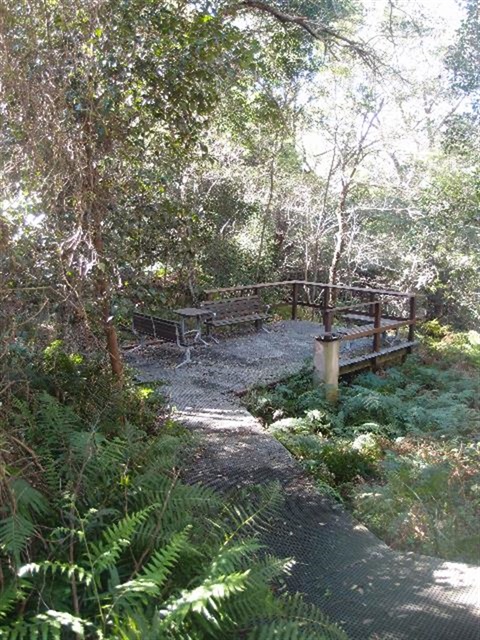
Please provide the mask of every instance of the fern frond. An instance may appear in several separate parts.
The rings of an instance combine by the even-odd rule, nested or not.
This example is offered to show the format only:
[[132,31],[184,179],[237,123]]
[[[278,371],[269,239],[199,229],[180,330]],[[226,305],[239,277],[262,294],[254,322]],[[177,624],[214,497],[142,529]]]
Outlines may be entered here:
[[8,517],[4,518],[0,523],[0,548],[7,554],[12,556],[18,565],[21,553],[25,551],[29,541],[35,531],[35,526],[32,520],[17,512]]
[[252,558],[263,546],[255,539],[249,540],[244,540],[237,544],[224,547],[214,558],[210,565],[208,575],[213,580],[218,577],[229,574],[244,568]]
[[24,565],[18,570],[17,575],[20,577],[26,577],[30,575],[34,575],[41,572],[45,573],[49,572],[54,576],[58,574],[65,575],[69,578],[75,577],[77,581],[88,586],[93,581],[93,574],[78,564],[70,563],[64,563],[57,561],[46,561],[36,563],[32,562]]
[[[254,635],[266,633],[261,627],[249,637],[249,640],[264,640],[269,637],[276,638],[282,638],[282,640],[290,640],[295,637],[301,640],[308,640],[313,637],[323,640],[348,640],[347,636],[336,624],[331,622],[318,608],[313,605],[306,603],[299,594],[293,595],[286,595],[280,598],[281,613],[277,616],[282,619],[282,625],[278,626],[276,619],[273,622],[272,632],[281,633],[282,626],[289,627],[288,635]],[[297,635],[295,635],[295,625],[297,629]]]
[[16,509],[22,513],[31,512],[38,515],[48,513],[49,505],[48,501],[43,494],[30,485],[27,481],[22,478],[12,477],[8,483],[9,488],[16,505]]
[[85,630],[90,630],[94,627],[90,622],[64,611],[59,611],[51,609],[43,613],[37,615],[30,619],[23,619],[18,621],[10,627],[1,629],[0,634],[1,640],[61,640],[64,636],[61,629],[70,631],[73,636],[77,638],[85,638]]
[[90,623],[82,619],[67,612],[53,610],[51,609],[46,612],[35,616],[34,621],[38,621],[40,624],[44,623],[56,631],[60,631],[62,628],[67,629],[73,633],[76,637],[83,638],[85,634],[85,629],[92,626]]
[[49,445],[48,448],[58,449],[61,442],[63,442],[63,436],[79,428],[81,421],[74,411],[67,405],[62,405],[56,398],[43,391],[39,398],[39,409],[36,417],[37,427],[42,435],[44,444]]
[[255,535],[267,529],[271,525],[272,519],[276,517],[283,502],[283,496],[278,481],[267,485],[257,486],[253,488],[256,493],[252,494],[252,488],[246,493],[235,496],[235,504],[229,504],[226,508],[228,516],[231,520],[230,528],[232,532],[228,535],[227,540],[231,540],[237,535],[244,534]]
[[117,600],[116,605],[124,600],[130,604],[136,599],[144,601],[146,600],[145,596],[153,596],[158,595],[170,574],[173,568],[180,558],[181,552],[187,545],[188,529],[175,535],[166,547],[155,552],[146,566],[137,577],[116,587],[121,599]]
[[11,504],[6,510],[8,515],[4,516],[0,524],[0,549],[12,556],[17,564],[20,562],[20,556],[25,550],[30,539],[35,534],[35,522],[36,516],[43,515],[48,511],[49,505],[45,497],[22,478],[13,477],[8,479],[6,486],[10,494]]
[[160,505],[153,504],[140,511],[126,516],[119,522],[111,525],[103,532],[102,539],[99,544],[90,543],[90,560],[92,564],[92,572],[98,576],[102,571],[114,567],[124,548],[130,545],[134,535],[140,524],[145,521],[151,512]]
[[12,627],[4,628],[0,631],[0,636],[1,640],[61,640],[61,625],[53,625],[48,621],[35,620],[33,621],[21,620],[16,622]]
[[313,637],[316,640],[330,640],[336,636],[326,635],[320,631],[312,635],[312,630],[303,628],[300,623],[288,621],[276,621],[262,625],[258,627],[247,636],[248,640],[312,640]]
[[161,628],[165,629],[172,627],[181,627],[192,614],[197,614],[211,625],[218,628],[220,621],[224,615],[221,606],[222,602],[245,589],[249,574],[248,570],[244,572],[238,572],[212,580],[208,578],[199,586],[190,590],[182,590],[178,597],[170,599],[160,613],[162,620]]
[[[5,619],[10,612],[15,606],[15,604],[24,598],[26,594],[26,586],[22,581],[18,581],[7,585],[0,591],[0,621]],[[1,637],[1,630],[0,633],[0,638]]]

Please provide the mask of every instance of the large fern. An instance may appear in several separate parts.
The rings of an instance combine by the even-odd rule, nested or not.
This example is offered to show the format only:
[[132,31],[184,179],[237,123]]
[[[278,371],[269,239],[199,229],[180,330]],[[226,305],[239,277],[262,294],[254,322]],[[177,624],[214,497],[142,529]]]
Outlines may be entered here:
[[[188,486],[181,481],[179,468],[193,446],[185,432],[171,425],[157,431],[133,421],[135,402],[112,389],[111,399],[106,398],[107,385],[94,390],[94,399],[88,397],[85,381],[78,383],[82,402],[65,383],[75,378],[70,367],[65,378],[55,377],[56,398],[44,391],[32,393],[13,403],[9,426],[12,437],[9,450],[17,443],[31,454],[28,465],[10,465],[0,483],[2,499],[0,529],[0,558],[5,588],[0,596],[0,639],[62,639],[66,637],[136,640],[235,638],[262,630],[266,637],[277,637],[276,625],[287,618],[286,601],[275,594],[282,589],[289,562],[268,556],[259,543],[258,534],[271,526],[283,499],[278,484],[233,493],[228,499],[201,485]],[[124,414],[131,418],[113,423],[119,409],[109,406],[114,402],[126,403]],[[295,620],[298,630],[306,621]]]

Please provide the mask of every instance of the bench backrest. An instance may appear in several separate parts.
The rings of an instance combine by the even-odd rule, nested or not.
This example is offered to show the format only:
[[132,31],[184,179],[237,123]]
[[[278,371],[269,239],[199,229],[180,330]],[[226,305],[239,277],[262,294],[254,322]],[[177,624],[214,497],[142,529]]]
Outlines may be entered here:
[[133,317],[133,329],[135,333],[151,336],[155,338],[171,342],[180,342],[180,324],[174,321],[162,319],[154,316],[146,315],[134,312]]
[[259,296],[244,296],[246,297],[233,298],[214,301],[208,301],[201,304],[202,308],[216,314],[214,318],[219,320],[223,319],[239,317],[253,314],[264,313],[267,308]]

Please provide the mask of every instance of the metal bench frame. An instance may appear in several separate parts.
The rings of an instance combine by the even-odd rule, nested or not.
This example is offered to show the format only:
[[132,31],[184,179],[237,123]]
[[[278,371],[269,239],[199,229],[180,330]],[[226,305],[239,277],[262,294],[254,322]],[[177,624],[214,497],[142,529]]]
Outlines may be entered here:
[[203,302],[201,308],[209,311],[211,315],[205,322],[207,330],[206,335],[218,344],[218,339],[211,335],[211,330],[215,328],[247,322],[254,322],[257,330],[261,330],[270,333],[263,325],[263,321],[268,319],[268,313],[270,306],[264,303],[259,296],[245,296],[241,297],[220,300]]
[[[150,315],[134,312],[132,322],[132,329],[135,335],[139,336],[141,343],[138,348],[144,345],[144,336],[150,336],[161,342],[168,342],[177,344],[178,347],[183,350],[185,355],[184,360],[174,368],[177,369],[192,362],[191,357],[191,347],[198,337],[199,333],[198,329],[187,331],[182,331],[182,326],[180,322],[165,319]],[[193,334],[193,339],[192,344],[188,344],[189,336]]]

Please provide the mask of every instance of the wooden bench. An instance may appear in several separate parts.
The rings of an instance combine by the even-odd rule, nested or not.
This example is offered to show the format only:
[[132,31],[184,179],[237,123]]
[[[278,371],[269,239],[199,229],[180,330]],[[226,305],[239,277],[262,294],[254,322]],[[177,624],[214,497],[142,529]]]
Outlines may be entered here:
[[[150,336],[157,340],[164,342],[168,342],[177,344],[177,346],[185,351],[185,357],[183,361],[174,368],[178,368],[191,362],[191,347],[198,332],[196,330],[184,332],[183,333],[181,323],[174,321],[164,319],[149,315],[134,312],[132,327],[135,334],[141,336]],[[193,340],[189,337],[193,334]]]
[[211,317],[206,320],[207,333],[215,342],[219,342],[211,334],[211,329],[226,326],[242,323],[254,322],[257,330],[262,329],[268,333],[268,332],[263,326],[263,321],[268,319],[268,310],[270,305],[266,305],[259,296],[244,296],[246,297],[233,298],[215,301],[210,301],[202,303],[201,308],[210,312]]

